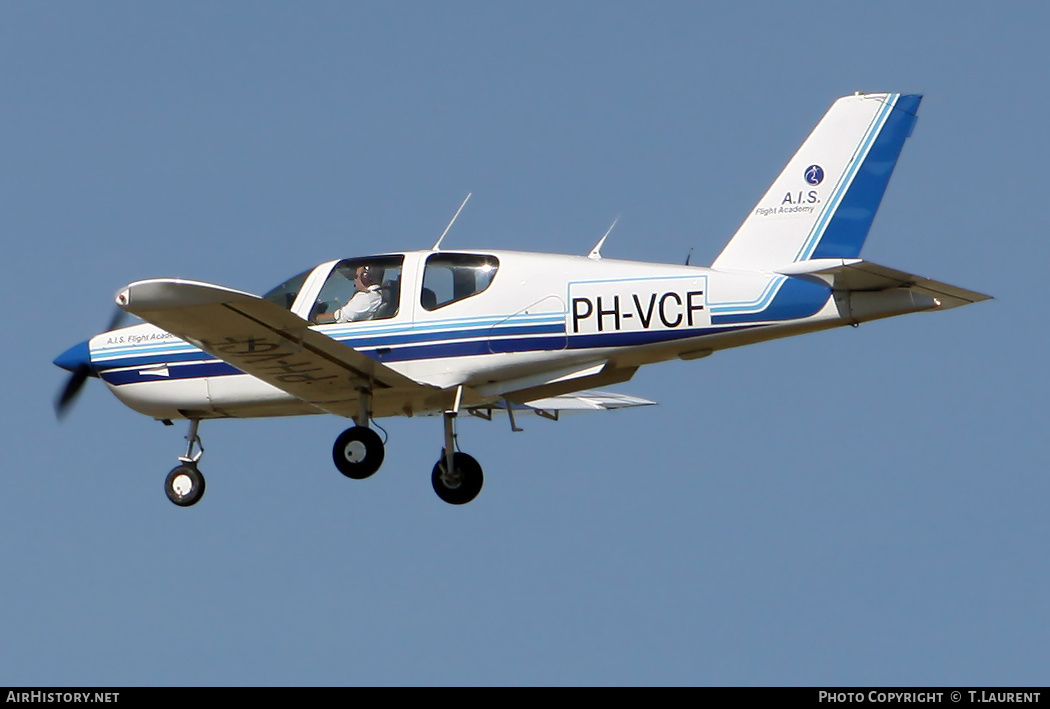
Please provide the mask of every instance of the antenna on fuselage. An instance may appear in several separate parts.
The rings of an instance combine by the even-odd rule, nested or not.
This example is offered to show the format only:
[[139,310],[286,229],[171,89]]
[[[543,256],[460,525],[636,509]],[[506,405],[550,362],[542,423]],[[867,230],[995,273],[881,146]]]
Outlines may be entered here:
[[467,202],[473,193],[468,193],[468,194],[452,218],[448,225],[432,248],[431,251],[439,251],[439,247],[443,239],[448,232],[449,231]]
[[620,217],[618,214],[609,228],[593,248],[587,257],[594,260],[600,260],[602,257],[600,253],[600,250],[606,239],[616,225]]
[[692,256],[694,250],[691,246],[688,253],[684,263],[686,266],[690,265],[691,256]]

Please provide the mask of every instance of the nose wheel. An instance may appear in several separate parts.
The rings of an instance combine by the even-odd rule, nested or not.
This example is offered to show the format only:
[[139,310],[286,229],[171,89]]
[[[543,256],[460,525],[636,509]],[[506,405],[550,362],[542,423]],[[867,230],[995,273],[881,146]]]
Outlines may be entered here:
[[205,490],[205,478],[199,471],[195,462],[181,464],[169,472],[165,481],[165,490],[168,497],[175,505],[182,507],[192,506],[200,500]]
[[199,502],[205,491],[205,478],[200,472],[197,464],[204,451],[198,432],[199,424],[199,419],[191,419],[189,431],[186,437],[188,443],[185,455],[179,458],[180,464],[170,471],[165,480],[165,491],[169,500],[178,506],[183,507],[191,506]]

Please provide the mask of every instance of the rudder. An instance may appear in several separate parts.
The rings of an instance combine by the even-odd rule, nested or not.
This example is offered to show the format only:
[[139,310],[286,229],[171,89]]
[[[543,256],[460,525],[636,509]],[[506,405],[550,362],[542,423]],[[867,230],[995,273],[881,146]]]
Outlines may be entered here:
[[911,134],[921,96],[886,93],[874,94],[858,93],[836,101],[792,158],[713,263],[713,269],[766,271],[797,261],[822,258],[857,258],[862,247],[906,138]]

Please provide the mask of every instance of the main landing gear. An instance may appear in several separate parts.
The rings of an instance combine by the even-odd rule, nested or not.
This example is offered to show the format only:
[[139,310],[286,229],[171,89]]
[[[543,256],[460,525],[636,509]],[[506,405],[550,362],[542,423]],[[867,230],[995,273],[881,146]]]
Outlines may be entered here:
[[[462,505],[475,499],[483,488],[484,477],[480,464],[470,455],[457,451],[455,427],[461,395],[458,391],[453,409],[443,412],[444,434],[444,446],[431,474],[432,485],[439,498],[449,504]],[[367,425],[371,417],[369,392],[362,392],[361,412],[355,420],[364,424],[350,427],[338,436],[333,447],[333,460],[338,470],[347,477],[359,480],[368,478],[378,471],[385,458],[385,446],[380,436]],[[189,507],[199,502],[205,491],[205,479],[199,470],[198,463],[204,451],[198,432],[200,419],[190,419],[186,453],[179,457],[179,465],[170,471],[165,480],[165,493],[176,506]]]
[[[432,470],[431,481],[436,494],[446,503],[458,505],[465,504],[476,498],[483,486],[483,473],[480,464],[472,457],[456,450],[456,437],[454,425],[458,412],[461,395],[458,391],[453,409],[444,412],[444,446],[440,458]],[[345,476],[355,479],[366,479],[378,470],[384,459],[384,445],[380,437],[366,425],[357,425],[346,430],[336,438],[333,448],[333,459],[336,467]],[[362,410],[356,420],[367,424],[370,417],[369,394],[362,392]]]
[[333,460],[338,470],[348,478],[360,480],[368,478],[378,470],[384,460],[385,454],[383,441],[373,430],[364,426],[355,426],[346,430],[336,438],[333,448]]
[[368,425],[371,418],[371,389],[362,387],[359,391],[359,413],[355,420],[357,425],[346,430],[338,436],[333,446],[333,460],[338,470],[348,478],[360,480],[368,478],[380,468],[385,456],[384,442]]
[[473,500],[480,492],[483,485],[483,474],[481,466],[472,456],[459,452],[453,452],[451,464],[447,461],[448,456],[442,450],[443,456],[434,466],[431,478],[433,487],[438,496],[447,503],[457,505],[465,504]]
[[165,480],[165,491],[169,499],[175,504],[181,507],[187,507],[196,504],[204,494],[206,484],[204,476],[200,473],[197,464],[204,450],[198,435],[199,419],[191,419],[189,432],[186,437],[188,443],[186,455],[179,457],[180,464],[169,472]]
[[483,473],[480,464],[470,455],[455,450],[456,435],[454,429],[454,425],[458,412],[454,409],[443,413],[445,443],[441,457],[433,468],[431,478],[433,488],[439,497],[447,503],[458,505],[465,504],[476,498],[483,486]]

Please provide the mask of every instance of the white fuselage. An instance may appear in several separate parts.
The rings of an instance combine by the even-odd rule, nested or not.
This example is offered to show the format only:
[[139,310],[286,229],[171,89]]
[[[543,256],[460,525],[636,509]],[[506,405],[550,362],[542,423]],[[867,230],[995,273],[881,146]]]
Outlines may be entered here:
[[[313,325],[316,329],[376,359],[412,379],[447,391],[462,384],[472,392],[471,405],[497,399],[509,393],[579,378],[582,388],[593,381],[623,381],[640,365],[680,357],[688,360],[717,350],[858,321],[846,302],[818,279],[807,280],[774,274],[720,272],[707,268],[516,252],[462,252],[494,257],[499,264],[489,286],[477,293],[434,310],[423,307],[425,264],[434,251],[403,253],[396,313],[383,320]],[[150,324],[141,324],[95,336],[89,343],[92,363],[120,401],[139,412],[158,418],[221,416],[265,416],[319,413],[318,409],[215,358]],[[374,404],[376,416],[431,413],[448,405],[443,399],[400,398],[393,391],[385,402],[380,396]],[[307,277],[290,310],[308,320],[323,285],[339,261],[318,265]],[[910,300],[906,303],[889,302],[860,318],[864,320],[928,308],[934,304]],[[595,380],[598,371],[623,373]]]

